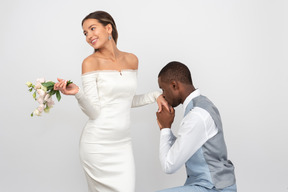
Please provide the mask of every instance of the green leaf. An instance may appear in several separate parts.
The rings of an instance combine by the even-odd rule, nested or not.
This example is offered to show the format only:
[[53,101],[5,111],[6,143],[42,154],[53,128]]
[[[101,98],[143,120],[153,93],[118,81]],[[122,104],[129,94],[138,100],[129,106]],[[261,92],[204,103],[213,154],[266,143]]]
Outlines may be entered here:
[[59,91],[56,91],[56,97],[58,101],[58,103],[61,99],[61,95]]
[[[51,90],[49,93],[51,96],[55,94],[57,91],[57,90]],[[58,91],[58,92],[59,92],[60,91]]]
[[31,114],[31,117],[33,117],[33,111]]
[[70,80],[68,81],[66,86],[67,86],[72,83],[74,83]]
[[53,88],[55,83],[53,82],[48,81],[50,82],[41,83],[42,85],[48,88],[49,87],[50,89],[51,85]]
[[54,86],[49,86],[51,87],[46,87],[48,92],[49,91],[50,91],[54,89]]
[[33,98],[36,99],[36,90],[33,94]]

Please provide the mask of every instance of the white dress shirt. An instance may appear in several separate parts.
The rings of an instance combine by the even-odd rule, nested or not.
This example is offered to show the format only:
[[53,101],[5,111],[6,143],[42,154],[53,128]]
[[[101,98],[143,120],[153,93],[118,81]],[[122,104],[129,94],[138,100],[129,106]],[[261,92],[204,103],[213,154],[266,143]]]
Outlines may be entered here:
[[[162,168],[165,173],[173,173],[183,166],[188,159],[208,140],[217,134],[218,130],[212,118],[209,113],[205,110],[199,107],[195,107],[182,119],[178,133],[177,139],[172,132],[170,128],[165,128],[161,129],[160,138],[160,151],[159,155],[160,161]],[[190,94],[185,100],[183,104],[184,111],[191,100],[196,97],[200,95],[200,91],[197,89]]]

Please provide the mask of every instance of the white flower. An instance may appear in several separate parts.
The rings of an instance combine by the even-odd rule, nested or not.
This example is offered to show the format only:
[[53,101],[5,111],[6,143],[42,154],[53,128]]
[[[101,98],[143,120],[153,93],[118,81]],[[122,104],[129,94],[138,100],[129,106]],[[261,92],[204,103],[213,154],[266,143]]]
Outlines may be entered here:
[[43,104],[44,102],[44,101],[43,97],[38,97],[37,100],[39,104]]
[[35,115],[40,116],[41,114],[41,112],[37,109],[35,109],[33,113]]
[[32,83],[28,81],[27,83],[26,81],[26,85],[29,87],[32,87],[33,84]]
[[40,104],[37,109],[40,113],[42,113],[45,107],[45,105],[44,104]]
[[39,78],[36,80],[35,89],[40,89],[42,85],[43,84],[40,84],[45,82],[45,79],[43,78]]
[[45,93],[47,91],[47,87],[46,87],[41,84],[41,91],[42,89]]
[[[47,94],[44,99],[45,102],[46,100],[46,104],[48,107],[49,108],[53,107],[54,103],[54,101],[53,101],[51,96],[48,94]],[[47,97],[47,95],[48,95],[48,96]]]
[[[54,84],[56,84],[52,81],[51,80],[47,81],[43,78],[38,78],[36,81],[35,85],[28,81],[26,84],[28,87],[29,88],[28,91],[31,92],[33,91],[32,97],[39,103],[38,107],[31,113],[31,116],[37,115],[35,116],[40,116],[43,111],[47,113],[53,106],[55,104],[51,97],[55,94],[56,94],[56,97],[58,100],[59,101],[61,97],[60,95],[60,91],[58,90],[54,90]],[[72,83],[70,80],[68,82],[69,84]],[[43,87],[42,83],[46,83],[44,85]]]
[[47,102],[51,97],[51,99],[53,98],[49,95],[51,94],[46,94],[44,98],[44,102],[45,100]]
[[40,89],[42,84],[38,82],[39,83],[36,83],[34,88],[36,89]]
[[45,82],[45,78],[38,78],[36,81],[36,83],[40,83],[40,84]]
[[37,89],[37,92],[41,98],[42,96],[43,100],[46,94],[46,92],[45,91],[41,89]]
[[50,98],[47,102],[47,106],[50,108],[53,107],[54,103],[54,102],[50,96],[51,100]]

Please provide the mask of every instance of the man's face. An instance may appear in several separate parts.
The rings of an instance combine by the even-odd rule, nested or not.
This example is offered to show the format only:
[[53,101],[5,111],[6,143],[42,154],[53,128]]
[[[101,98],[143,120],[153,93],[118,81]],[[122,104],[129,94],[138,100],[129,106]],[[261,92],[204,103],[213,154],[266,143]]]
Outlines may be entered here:
[[164,82],[160,79],[162,78],[160,76],[158,79],[159,88],[162,89],[164,98],[165,98],[169,105],[173,106],[171,107],[176,107],[180,104],[179,95],[179,94],[173,83],[174,82],[168,83],[169,82]]

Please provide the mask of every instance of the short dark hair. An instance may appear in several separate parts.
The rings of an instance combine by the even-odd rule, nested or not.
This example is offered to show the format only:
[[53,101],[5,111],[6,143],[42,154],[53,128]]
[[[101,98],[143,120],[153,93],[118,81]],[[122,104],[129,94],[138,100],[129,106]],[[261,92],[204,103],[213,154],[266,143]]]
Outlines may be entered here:
[[104,11],[95,11],[86,16],[82,21],[82,27],[84,22],[84,21],[88,19],[95,19],[104,26],[108,26],[106,25],[111,24],[112,28],[112,36],[116,44],[117,44],[118,36],[118,32],[116,26],[116,24],[112,16],[108,13]]
[[181,83],[188,84],[192,84],[192,80],[190,71],[188,67],[182,63],[177,61],[172,61],[162,68],[162,69],[159,73],[158,78],[161,77],[161,81],[165,82],[169,82],[173,80],[180,81]]

